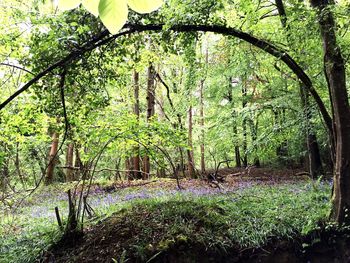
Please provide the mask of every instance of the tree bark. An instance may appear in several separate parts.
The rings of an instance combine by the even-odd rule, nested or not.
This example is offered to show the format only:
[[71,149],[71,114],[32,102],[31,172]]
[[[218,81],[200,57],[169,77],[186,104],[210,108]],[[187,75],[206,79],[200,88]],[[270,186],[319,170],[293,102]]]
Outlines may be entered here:
[[[133,74],[134,90],[134,97],[135,101],[134,106],[134,114],[136,115],[137,119],[137,125],[139,125],[140,114],[140,110],[139,87],[139,73],[135,69]],[[135,146],[134,151],[135,154],[132,161],[133,162],[134,178],[138,179],[142,179],[142,174],[140,170],[140,154],[139,156],[140,150],[140,146],[139,145]]]
[[200,147],[201,155],[201,174],[203,175],[205,172],[205,141],[204,120],[204,80],[201,80],[200,85],[200,118],[201,136],[201,143]]
[[59,136],[57,132],[53,132],[52,137],[52,141],[50,150],[49,155],[49,161],[46,173],[45,182],[47,184],[51,184],[53,181],[54,173],[54,169],[56,165],[57,160],[57,153],[59,140]]
[[130,159],[131,158],[127,157],[125,159],[125,178],[127,178],[127,180],[133,179],[132,178],[132,172],[130,172],[131,168],[130,170],[131,166]]
[[[241,162],[240,151],[239,146],[235,146],[234,149],[235,147],[235,157],[236,167],[240,167],[242,166]],[[235,125],[236,131],[236,135],[237,133],[237,128]]]
[[341,50],[336,39],[336,24],[331,10],[331,6],[335,2],[327,0],[314,0],[310,2],[317,10],[319,23],[323,45],[325,69],[326,77],[328,81],[329,85],[332,107],[334,114],[334,125],[335,145],[336,153],[335,157],[334,180],[333,196],[332,201],[333,204],[331,216],[337,223],[341,224],[345,223],[350,225],[350,218],[349,214],[350,204],[350,110],[346,85],[346,75],[344,61]]
[[[243,158],[242,163],[243,161],[243,166],[246,167],[248,166],[247,145],[247,118],[245,117],[243,117],[242,127],[243,131]],[[246,107],[247,103],[247,92],[246,81],[243,81],[242,86],[242,107],[243,109]]]
[[[234,109],[233,92],[233,84],[232,86],[233,81],[232,77],[229,77],[229,81],[227,98],[230,103],[233,110],[232,111],[232,122],[233,134],[234,138],[237,138],[238,137],[237,120],[236,122],[237,115]],[[236,167],[240,167],[242,166],[241,162],[241,158],[239,144],[238,146],[236,142],[234,145],[235,157],[235,159]]]
[[195,172],[194,161],[193,148],[192,135],[193,129],[192,110],[192,106],[190,106],[188,112],[188,145],[189,149],[187,150],[188,158],[188,167],[189,177],[191,178],[195,178]]
[[[155,86],[154,79],[155,81],[154,70],[152,64],[150,64],[148,68],[148,72],[147,74],[148,78],[147,87],[147,98],[146,96],[147,102],[147,122],[150,122],[152,117],[154,116],[155,110]],[[145,155],[143,159],[143,169],[144,175],[143,173],[143,178],[146,179],[145,176],[150,173],[150,159],[148,155]]]

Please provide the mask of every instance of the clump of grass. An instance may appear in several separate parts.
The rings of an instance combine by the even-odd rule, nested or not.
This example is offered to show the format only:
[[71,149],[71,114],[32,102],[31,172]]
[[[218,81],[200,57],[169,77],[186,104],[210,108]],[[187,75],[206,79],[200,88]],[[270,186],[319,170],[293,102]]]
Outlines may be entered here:
[[121,220],[131,225],[137,235],[126,249],[137,258],[146,259],[152,255],[170,249],[175,248],[183,243],[192,244],[199,244],[209,249],[223,251],[231,247],[248,248],[255,248],[260,247],[272,240],[281,239],[291,239],[297,236],[302,237],[319,228],[327,219],[330,207],[328,198],[330,194],[329,186],[325,185],[316,186],[297,184],[289,184],[280,186],[257,186],[237,192],[193,198],[189,195],[178,195],[171,198],[140,200],[135,203],[132,209],[125,214]]
[[[15,232],[7,233],[4,226],[2,228],[0,225],[0,262],[9,263],[9,262],[18,263],[25,263],[34,262],[37,257],[44,251],[48,249],[52,243],[58,241],[61,235],[56,226],[51,223],[53,222],[48,222],[36,220],[32,220],[29,224],[22,225],[22,228]],[[17,223],[16,228],[20,227]],[[23,222],[20,223],[24,224]]]

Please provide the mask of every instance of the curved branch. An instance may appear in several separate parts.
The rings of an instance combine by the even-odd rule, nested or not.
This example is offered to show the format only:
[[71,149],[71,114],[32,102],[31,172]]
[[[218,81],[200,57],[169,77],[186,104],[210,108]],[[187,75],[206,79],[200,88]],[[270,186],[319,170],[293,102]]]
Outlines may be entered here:
[[153,31],[162,31],[164,30],[182,32],[209,32],[216,33],[228,36],[233,36],[245,41],[262,50],[283,61],[296,75],[305,86],[305,87],[310,93],[318,106],[324,121],[329,131],[332,132],[332,124],[333,122],[322,100],[317,92],[314,88],[311,80],[309,77],[301,67],[285,50],[281,49],[266,41],[258,38],[252,35],[242,31],[224,26],[214,25],[175,25],[169,28],[163,29],[164,25],[162,24],[153,25],[127,24],[124,28],[128,30],[112,36],[104,38],[109,35],[107,31],[103,31],[100,36],[90,42],[77,51],[73,52],[61,60],[52,65],[37,75],[20,89],[12,95],[4,102],[0,106],[0,110],[2,109],[20,94],[28,89],[32,85],[53,70],[75,60],[85,53],[98,47],[104,45],[117,38],[124,35],[128,35],[136,32]]
[[[310,93],[318,106],[324,121],[327,127],[329,132],[332,132],[332,126],[333,121],[328,112],[325,105],[317,92],[314,88],[311,80],[309,77],[297,62],[285,51],[264,40],[260,39],[245,32],[240,31],[233,28],[229,28],[224,26],[208,25],[177,25],[170,28],[169,30],[181,32],[208,32],[217,33],[228,36],[233,36],[245,41],[262,50],[283,61],[294,73],[305,86],[305,87]],[[145,30],[159,31],[163,29],[163,25],[129,25],[130,28],[133,28],[137,31],[147,31]]]
[[104,38],[109,35],[108,30],[104,30],[100,35],[96,37],[86,44],[82,46],[79,50],[72,52],[65,57],[50,66],[36,75],[21,88],[15,92],[3,102],[0,105],[0,110],[1,110],[18,96],[27,90],[38,81],[51,72],[56,69],[64,66],[68,64],[69,62],[74,61],[81,57],[81,55],[85,54],[86,52],[91,51],[95,49],[100,46],[104,45],[108,43],[114,39],[120,36],[130,34],[135,31],[131,30],[117,34],[111,37],[104,39]]
[[35,76],[36,75],[32,72],[20,66],[7,63],[0,63],[0,66],[4,66],[13,68],[21,70],[26,72],[27,73],[28,73]]

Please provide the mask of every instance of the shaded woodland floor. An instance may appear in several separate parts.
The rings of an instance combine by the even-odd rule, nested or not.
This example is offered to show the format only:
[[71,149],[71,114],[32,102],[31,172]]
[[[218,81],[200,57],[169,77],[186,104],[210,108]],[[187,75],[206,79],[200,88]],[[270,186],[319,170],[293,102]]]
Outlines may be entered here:
[[99,220],[96,225],[90,225],[86,230],[84,236],[77,240],[61,240],[40,258],[40,262],[350,262],[350,242],[347,231],[339,231],[325,225],[325,213],[327,209],[329,184],[323,182],[319,184],[307,184],[308,178],[299,170],[281,170],[262,168],[242,169],[220,169],[217,175],[224,180],[218,185],[204,180],[181,180],[182,196],[160,200],[153,200],[163,193],[175,194],[176,184],[175,180],[146,181],[136,181],[117,183],[102,187],[96,183],[93,187],[93,191],[98,192],[104,191],[110,193],[117,192],[123,189],[136,189],[127,199],[137,200],[130,207],[124,208],[106,218]]

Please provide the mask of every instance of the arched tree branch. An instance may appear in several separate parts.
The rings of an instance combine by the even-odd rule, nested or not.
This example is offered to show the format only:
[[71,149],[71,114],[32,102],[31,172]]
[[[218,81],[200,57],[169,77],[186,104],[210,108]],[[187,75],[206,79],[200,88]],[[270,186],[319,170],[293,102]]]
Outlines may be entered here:
[[284,50],[264,40],[258,38],[248,33],[229,27],[218,25],[175,25],[169,28],[163,29],[164,25],[162,24],[149,25],[133,24],[128,24],[123,28],[127,30],[108,37],[108,32],[104,31],[97,37],[85,45],[80,49],[71,53],[64,58],[49,67],[37,75],[20,89],[8,98],[7,100],[0,104],[0,110],[35,83],[50,72],[69,63],[77,59],[86,52],[91,51],[100,46],[104,45],[121,36],[127,35],[138,32],[151,31],[162,31],[164,30],[182,32],[209,32],[236,37],[247,42],[281,60],[294,72],[314,99],[319,108],[321,114],[329,132],[332,133],[332,124],[333,122],[322,100],[317,92],[314,88],[311,80],[309,77],[297,62]]

